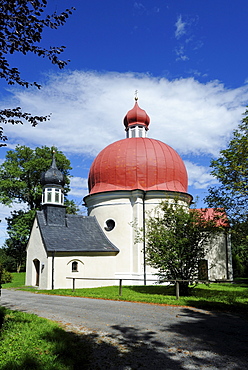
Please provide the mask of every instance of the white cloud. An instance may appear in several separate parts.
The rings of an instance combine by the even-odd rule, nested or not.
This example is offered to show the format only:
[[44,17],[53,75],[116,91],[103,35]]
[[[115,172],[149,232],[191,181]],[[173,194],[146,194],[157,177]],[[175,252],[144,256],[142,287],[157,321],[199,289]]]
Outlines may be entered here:
[[153,9],[154,14],[155,13],[159,13],[160,12],[160,8],[155,6]]
[[183,22],[182,17],[180,14],[177,18],[177,20],[175,24],[176,29],[175,31],[175,35],[176,39],[178,39],[183,36],[186,32],[186,27],[187,23],[185,22]]
[[9,216],[10,212],[10,211],[9,207],[3,206],[1,203],[0,206],[0,215],[1,213],[0,221],[1,219],[0,226],[0,246],[1,248],[7,236],[6,227],[7,227],[7,223],[5,219],[5,218]]
[[[248,84],[234,89],[228,89],[218,81],[201,83],[192,78],[169,80],[165,78],[156,78],[146,74],[108,72],[104,73],[76,71],[47,75],[47,82],[41,90],[30,89],[26,90],[10,89],[13,93],[13,101],[3,101],[1,106],[22,106],[23,110],[42,115],[52,113],[51,121],[40,123],[37,127],[33,128],[28,124],[14,126],[6,125],[4,129],[9,138],[8,149],[14,148],[16,144],[22,144],[33,147],[45,145],[50,146],[55,145],[67,155],[77,159],[78,166],[75,176],[71,180],[71,189],[70,198],[75,199],[78,204],[82,204],[82,199],[87,193],[87,166],[97,153],[112,142],[125,138],[123,119],[126,114],[134,105],[134,91],[138,90],[139,106],[147,112],[151,119],[150,128],[148,136],[162,141],[170,145],[182,156],[186,155],[189,160],[185,162],[188,170],[190,187],[200,191],[217,182],[211,176],[208,168],[190,160],[190,155],[203,156],[216,156],[221,149],[225,148],[232,132],[241,120],[248,101]],[[6,235],[4,218],[8,216],[10,211],[8,207],[0,206],[2,223],[0,223],[0,237],[3,241]]]
[[151,7],[147,8],[143,3],[139,2],[136,2],[135,0],[133,7],[134,5],[134,9],[139,12],[139,13],[143,15],[145,13],[147,15],[153,14],[154,13],[158,13],[160,12],[160,8],[156,6],[149,8]]
[[183,15],[179,15],[175,24],[175,39],[180,40],[180,44],[175,47],[176,61],[185,61],[189,60],[189,54],[193,51],[194,53],[203,47],[204,44],[202,40],[197,37],[193,32],[194,29],[197,34],[197,25],[199,21],[198,16],[192,17],[184,16],[184,20],[182,16]]
[[72,199],[78,207],[79,209],[79,213],[86,215],[87,214],[87,210],[84,204],[83,198],[87,195],[88,195],[88,180],[89,179],[76,176],[70,179],[70,187],[71,189],[69,195],[68,193],[68,197],[71,201]]
[[139,10],[144,11],[146,10],[145,6],[140,2],[134,2],[134,8]]
[[183,45],[179,45],[181,46],[175,48],[175,52],[177,56],[176,61],[181,61],[179,60],[184,61],[189,60],[189,57],[186,55],[184,46]]
[[219,182],[210,174],[210,170],[209,167],[207,167],[195,164],[189,161],[184,161],[188,174],[188,182],[189,186],[193,186],[196,189],[205,189],[209,186],[215,185]]
[[77,197],[82,198],[88,194],[88,179],[79,177],[72,177],[70,180],[70,189],[71,187],[70,196],[73,197]]
[[203,84],[192,78],[174,80],[170,81],[164,78],[155,78],[150,76],[131,73],[103,73],[75,71],[48,76],[48,82],[40,91],[34,90],[13,90],[14,98],[25,111],[31,111],[36,114],[44,114],[52,112],[52,120],[41,124],[34,128],[27,124],[18,126],[6,125],[4,130],[10,139],[9,143],[13,148],[16,143],[32,146],[55,145],[64,152],[95,156],[99,151],[112,142],[120,139],[125,138],[123,119],[128,110],[132,108],[134,103],[133,96],[137,88],[140,107],[146,110],[151,119],[149,136],[165,142],[177,150],[180,154],[215,155],[224,147],[233,130],[241,120],[248,98],[248,85],[233,89],[228,89],[218,81],[214,81]]

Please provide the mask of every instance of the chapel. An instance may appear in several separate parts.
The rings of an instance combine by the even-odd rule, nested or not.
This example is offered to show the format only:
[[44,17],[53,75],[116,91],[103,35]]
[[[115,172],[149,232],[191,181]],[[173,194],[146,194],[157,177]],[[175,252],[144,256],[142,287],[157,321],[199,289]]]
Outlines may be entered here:
[[[109,145],[100,152],[91,165],[88,178],[88,194],[84,199],[88,212],[88,216],[66,214],[63,196],[64,177],[58,169],[54,155],[50,170],[42,174],[41,181],[43,187],[42,210],[37,212],[27,248],[26,285],[37,286],[42,289],[72,288],[72,279],[76,277],[76,288],[110,285],[117,285],[121,278],[127,285],[152,284],[157,280],[156,271],[146,264],[145,255],[145,239],[137,241],[137,230],[145,229],[146,215],[151,212],[163,201],[175,202],[175,199],[189,209],[193,197],[188,192],[188,176],[183,160],[173,148],[159,140],[149,138],[147,134],[149,129],[150,119],[146,111],[140,108],[136,97],[134,106],[126,115],[123,120],[126,137]],[[229,234],[224,230],[211,245],[205,261],[206,275],[210,280],[232,279],[231,246]]]

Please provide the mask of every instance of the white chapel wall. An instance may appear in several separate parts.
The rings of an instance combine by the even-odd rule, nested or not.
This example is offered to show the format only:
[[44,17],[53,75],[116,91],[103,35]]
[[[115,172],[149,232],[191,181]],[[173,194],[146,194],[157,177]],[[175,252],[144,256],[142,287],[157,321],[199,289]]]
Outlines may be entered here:
[[[115,285],[115,282],[111,280],[90,280],[90,278],[98,278],[96,277],[105,278],[113,278],[115,269],[115,256],[111,255],[107,255],[103,256],[95,254],[89,254],[87,255],[83,254],[68,255],[61,253],[57,253],[54,258],[54,289],[66,288],[71,289],[73,285],[72,277],[77,279],[75,281],[76,288],[81,288],[103,286]],[[78,267],[77,271],[72,271],[72,262],[77,262]],[[89,278],[89,280],[81,280],[77,278]]]
[[26,272],[26,280],[25,284],[28,286],[36,286],[36,282],[37,274],[34,262],[35,260],[39,261],[39,288],[43,289],[47,289],[48,279],[48,260],[47,256],[42,240],[36,217],[35,219],[30,237],[27,248]]
[[232,270],[231,253],[231,249],[229,237],[228,233],[223,231],[218,234],[212,237],[209,243],[208,250],[205,257],[208,262],[208,278],[211,280],[224,280],[228,279],[232,280],[233,278]]
[[[126,279],[141,279],[141,281],[131,280],[126,284],[143,284],[144,274],[144,258],[143,249],[144,245],[142,241],[137,242],[137,231],[142,234],[143,222],[143,214],[153,210],[164,200],[167,199],[173,203],[175,194],[171,192],[158,191],[144,192],[141,190],[136,190],[132,191],[120,191],[95,194],[87,198],[88,214],[96,217],[102,229],[110,240],[120,251],[116,257],[116,270],[115,277]],[[158,279],[155,275],[156,270],[145,263],[146,269],[146,276],[147,280],[152,279]],[[106,220],[113,219],[115,223],[114,229],[110,231],[106,231]],[[179,202],[186,206],[188,198],[182,196]]]

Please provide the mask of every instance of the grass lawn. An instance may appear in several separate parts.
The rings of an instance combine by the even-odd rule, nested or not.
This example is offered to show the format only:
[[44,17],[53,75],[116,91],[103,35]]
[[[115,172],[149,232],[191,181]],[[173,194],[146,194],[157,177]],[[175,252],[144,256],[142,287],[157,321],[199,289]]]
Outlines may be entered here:
[[209,285],[200,284],[193,289],[190,296],[186,297],[181,297],[177,300],[175,296],[175,290],[173,286],[163,286],[159,285],[147,286],[122,286],[122,296],[119,296],[119,287],[115,286],[92,288],[77,289],[74,291],[71,289],[38,290],[35,288],[24,286],[25,277],[25,273],[13,273],[13,282],[3,285],[4,288],[17,288],[32,291],[36,291],[36,293],[41,293],[57,295],[65,295],[81,297],[86,297],[102,299],[119,300],[158,304],[177,305],[190,306],[209,310],[228,311],[238,314],[244,315],[248,317],[248,280],[244,283],[239,282],[234,284],[224,283],[213,283]]
[[25,284],[25,273],[23,272],[19,273],[13,273],[11,274],[13,278],[12,282],[10,283],[2,284],[2,287],[5,288],[14,288],[23,287]]
[[66,332],[55,323],[46,319],[40,318],[35,315],[16,311],[13,311],[0,307],[0,337],[1,341],[0,352],[0,369],[9,370],[63,370],[86,369],[90,358],[91,350],[92,346],[87,336],[81,337],[72,333]]
[[[58,324],[31,314],[10,310],[0,307],[0,369],[9,370],[60,370],[87,369],[91,359],[94,342],[92,334],[78,335],[74,333],[64,331]],[[25,273],[14,273],[12,283],[4,284],[2,288],[10,288],[34,291],[38,293],[55,294],[106,299],[123,300],[158,304],[183,305],[211,310],[218,310],[241,314],[248,319],[248,283],[224,284],[199,285],[193,289],[190,297],[182,297],[176,301],[174,287],[168,286],[123,286],[121,297],[118,286],[114,286],[98,288],[78,289],[73,292],[72,289],[43,291],[24,286]]]

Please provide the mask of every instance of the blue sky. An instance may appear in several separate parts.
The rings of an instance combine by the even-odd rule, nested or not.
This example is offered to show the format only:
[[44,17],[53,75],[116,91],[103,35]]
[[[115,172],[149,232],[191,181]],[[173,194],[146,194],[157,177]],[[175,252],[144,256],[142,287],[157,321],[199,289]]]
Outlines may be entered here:
[[[248,100],[248,73],[247,64],[248,24],[247,20],[248,0],[106,0],[49,0],[49,11],[61,11],[72,6],[76,9],[65,25],[57,30],[46,30],[41,45],[67,46],[61,58],[72,60],[64,70],[60,71],[46,60],[31,55],[23,56],[14,53],[10,60],[13,66],[19,67],[25,79],[42,83],[42,90],[11,87],[0,81],[0,104],[4,107],[22,106],[24,110],[43,115],[52,113],[51,121],[33,128],[26,124],[19,126],[5,126],[5,131],[9,138],[7,149],[1,147],[0,162],[4,160],[6,150],[14,149],[17,144],[33,147],[45,145],[50,146],[55,145],[67,155],[72,165],[71,197],[80,205],[87,192],[87,177],[90,166],[96,154],[108,144],[125,137],[123,117],[134,105],[134,91],[138,90],[139,104],[151,118],[149,137],[164,141],[178,151],[185,162],[189,177],[189,193],[199,198],[198,206],[203,206],[208,186],[216,184],[216,180],[211,177],[209,166],[211,158],[217,157],[220,150],[225,148],[233,131],[241,120]],[[0,233],[1,241],[5,238],[4,219],[11,209],[0,206],[2,226]]]

